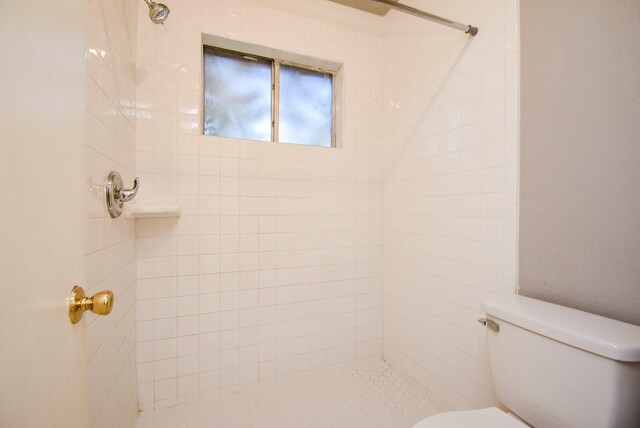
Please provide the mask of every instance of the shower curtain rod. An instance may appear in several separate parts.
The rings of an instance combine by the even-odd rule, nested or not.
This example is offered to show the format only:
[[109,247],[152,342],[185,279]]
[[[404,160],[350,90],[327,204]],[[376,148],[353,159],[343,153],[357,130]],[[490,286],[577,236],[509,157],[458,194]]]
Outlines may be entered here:
[[454,21],[408,6],[389,0],[368,0],[378,3],[383,4],[392,9],[396,10],[421,18],[443,25],[462,31],[474,37],[478,32],[478,28],[470,25],[467,25]]

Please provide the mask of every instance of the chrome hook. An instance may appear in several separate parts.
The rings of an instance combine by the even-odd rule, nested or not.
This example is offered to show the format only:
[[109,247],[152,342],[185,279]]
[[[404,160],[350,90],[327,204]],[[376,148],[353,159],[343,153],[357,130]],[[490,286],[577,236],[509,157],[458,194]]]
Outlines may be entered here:
[[116,197],[123,202],[127,202],[133,199],[136,195],[137,194],[140,180],[137,176],[134,180],[134,185],[132,189],[122,189],[118,191]]
[[107,177],[105,184],[105,193],[107,208],[110,215],[113,218],[119,217],[122,212],[124,202],[127,202],[133,199],[138,192],[140,179],[137,176],[134,180],[134,186],[130,189],[124,189],[121,175],[115,171],[111,171]]

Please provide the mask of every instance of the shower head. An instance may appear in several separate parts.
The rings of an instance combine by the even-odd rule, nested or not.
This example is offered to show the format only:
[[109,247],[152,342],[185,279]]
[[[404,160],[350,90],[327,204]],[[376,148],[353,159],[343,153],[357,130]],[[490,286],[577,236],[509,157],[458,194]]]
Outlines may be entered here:
[[156,3],[151,0],[144,0],[149,8],[149,16],[152,22],[156,24],[163,24],[170,14],[170,9],[165,5],[161,3]]

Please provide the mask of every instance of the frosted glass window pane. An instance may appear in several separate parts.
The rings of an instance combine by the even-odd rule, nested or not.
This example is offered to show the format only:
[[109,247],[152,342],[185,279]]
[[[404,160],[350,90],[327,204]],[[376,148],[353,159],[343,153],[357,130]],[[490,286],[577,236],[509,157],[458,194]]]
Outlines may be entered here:
[[271,131],[272,74],[271,60],[253,59],[229,53],[204,49],[204,134],[245,139],[271,141]]
[[332,147],[332,106],[333,102],[332,83],[332,75],[291,66],[281,65],[280,70],[279,117],[279,141],[283,142],[328,147]]

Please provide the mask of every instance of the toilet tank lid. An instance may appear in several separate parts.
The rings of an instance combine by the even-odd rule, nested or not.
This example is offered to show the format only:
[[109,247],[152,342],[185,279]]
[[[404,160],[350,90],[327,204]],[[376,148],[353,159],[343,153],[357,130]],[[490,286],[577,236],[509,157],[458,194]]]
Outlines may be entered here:
[[483,300],[482,308],[487,314],[536,333],[601,356],[618,361],[631,362],[640,362],[640,327],[630,324],[570,308],[519,295],[489,296]]

